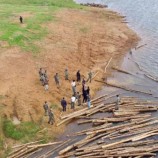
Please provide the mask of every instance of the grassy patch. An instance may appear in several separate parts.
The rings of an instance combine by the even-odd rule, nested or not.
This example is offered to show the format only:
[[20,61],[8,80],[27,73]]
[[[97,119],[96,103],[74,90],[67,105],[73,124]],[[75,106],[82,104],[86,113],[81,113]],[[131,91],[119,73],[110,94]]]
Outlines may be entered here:
[[52,103],[50,106],[50,108],[55,109],[59,109],[59,106],[56,104]]
[[76,4],[75,4],[73,0],[19,0],[21,1],[17,0],[0,0],[0,4],[11,4],[16,5],[14,4],[23,5],[33,5],[48,6],[54,6],[59,7],[74,8],[79,8],[80,6]]
[[88,33],[89,32],[89,28],[87,27],[81,27],[80,30],[80,32],[84,33]]
[[4,135],[8,138],[11,138],[17,140],[26,139],[28,138],[29,140],[34,138],[36,135],[36,134],[40,129],[38,125],[32,122],[24,122],[19,125],[15,125],[9,120],[4,120],[3,125],[3,131]]
[[[69,8],[79,8],[80,6],[74,3],[73,0],[0,0],[0,18],[1,16],[0,25],[0,40],[8,42],[9,46],[18,46],[22,48],[23,50],[28,51],[35,53],[39,52],[39,48],[34,42],[40,40],[48,34],[48,30],[41,26],[44,24],[55,19],[54,15],[55,11],[64,7]],[[24,20],[24,24],[20,24],[19,21],[19,15],[23,16]]]

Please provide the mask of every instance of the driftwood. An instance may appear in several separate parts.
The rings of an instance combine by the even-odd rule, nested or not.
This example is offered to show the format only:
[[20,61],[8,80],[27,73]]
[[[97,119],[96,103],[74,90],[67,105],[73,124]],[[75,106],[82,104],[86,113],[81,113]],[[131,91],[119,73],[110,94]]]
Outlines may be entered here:
[[112,60],[113,56],[109,59],[109,60],[105,67],[104,72],[105,74],[107,70],[107,68]]
[[148,44],[144,44],[142,45],[141,45],[135,48],[135,50],[137,50],[147,45]]
[[117,67],[112,67],[112,69],[117,70],[119,72],[125,73],[126,74],[133,75],[133,74],[127,71],[121,69]]
[[150,92],[148,92],[137,90],[132,89],[124,86],[113,84],[114,83],[105,82],[107,85],[118,88],[123,89],[127,91],[136,92],[137,93],[141,93],[151,95],[153,94]]

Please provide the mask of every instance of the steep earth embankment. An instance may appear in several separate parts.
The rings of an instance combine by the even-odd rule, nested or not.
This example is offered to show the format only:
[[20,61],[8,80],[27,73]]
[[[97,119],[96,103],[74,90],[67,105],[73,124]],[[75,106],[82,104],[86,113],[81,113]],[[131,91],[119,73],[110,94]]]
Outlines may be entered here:
[[[6,117],[11,118],[15,116],[22,121],[30,121],[28,120],[39,121],[43,116],[43,106],[44,101],[48,101],[49,103],[54,105],[54,109],[57,119],[61,113],[60,108],[60,98],[65,97],[67,101],[70,101],[71,93],[71,86],[70,81],[74,79],[77,70],[80,70],[82,75],[86,77],[89,70],[92,69],[93,72],[100,71],[96,78],[100,78],[105,77],[104,69],[109,59],[113,56],[112,64],[121,59],[125,52],[135,45],[138,38],[136,34],[126,26],[125,21],[125,17],[120,16],[115,13],[108,10],[108,9],[91,8],[86,10],[81,10],[63,9],[57,12],[55,20],[46,25],[42,26],[48,28],[49,32],[47,37],[44,40],[36,42],[41,49],[41,53],[34,57],[29,53],[23,52],[18,48],[1,48],[0,59],[1,60],[0,65],[0,91],[1,97],[0,102],[5,105],[3,113]],[[49,86],[50,87],[49,92],[45,92],[40,83],[38,73],[40,66],[47,70],[50,83]],[[88,85],[90,86],[92,95],[101,87],[101,83],[94,82]],[[58,72],[61,80],[61,86],[59,90],[55,85],[53,76]],[[65,68],[68,68],[70,76],[70,80],[69,82],[64,80],[64,72]],[[78,85],[76,89],[80,90],[82,86]]]

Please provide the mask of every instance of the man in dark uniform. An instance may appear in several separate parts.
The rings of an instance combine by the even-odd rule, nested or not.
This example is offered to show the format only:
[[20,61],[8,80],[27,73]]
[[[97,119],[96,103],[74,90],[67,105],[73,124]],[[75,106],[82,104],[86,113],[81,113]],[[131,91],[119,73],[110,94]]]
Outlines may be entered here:
[[46,100],[43,106],[45,112],[45,116],[49,115],[48,114],[48,111],[49,107],[47,102]]
[[23,22],[23,17],[21,15],[19,18],[21,25]]
[[54,125],[52,124],[55,122],[54,115],[52,109],[50,109],[49,112],[49,117],[48,124]]
[[66,111],[67,102],[66,101],[64,97],[61,101],[61,105],[63,108],[63,112]]
[[80,70],[78,70],[76,74],[77,80],[77,82],[80,82],[81,80]]

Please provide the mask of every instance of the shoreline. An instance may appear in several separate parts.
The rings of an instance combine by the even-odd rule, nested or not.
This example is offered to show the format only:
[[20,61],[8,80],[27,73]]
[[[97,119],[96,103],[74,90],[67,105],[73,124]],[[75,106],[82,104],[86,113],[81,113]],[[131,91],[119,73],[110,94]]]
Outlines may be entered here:
[[[68,68],[71,73],[71,80],[75,78],[75,74],[79,68],[82,68],[81,74],[86,77],[89,70],[92,69],[93,72],[101,72],[95,77],[100,79],[110,75],[111,73],[110,67],[119,62],[119,66],[123,57],[128,50],[132,47],[134,47],[139,39],[135,33],[128,28],[126,24],[122,23],[124,19],[116,13],[107,9],[106,10],[95,8],[88,8],[85,10],[78,10],[64,9],[56,14],[58,21],[50,23],[46,26],[49,28],[50,35],[40,42],[36,43],[41,46],[43,50],[41,54],[37,58],[32,58],[30,54],[21,54],[21,51],[16,49],[16,51],[13,49],[12,51],[6,50],[10,54],[12,53],[20,59],[24,58],[27,61],[21,69],[20,71],[23,71],[29,63],[30,68],[28,68],[26,74],[28,81],[27,83],[29,86],[23,88],[25,95],[20,93],[19,98],[16,98],[17,108],[20,110],[24,108],[28,111],[28,114],[24,111],[16,111],[17,118],[22,121],[26,121],[30,120],[30,116],[29,111],[34,110],[31,114],[32,120],[36,122],[40,119],[43,114],[43,110],[42,106],[43,102],[47,99],[50,104],[57,105],[54,110],[57,119],[61,114],[60,99],[67,93],[66,100],[69,100],[71,95],[68,92],[67,94],[68,90],[71,94],[71,89],[70,82],[65,82],[63,77],[64,71],[64,67],[68,67]],[[38,71],[39,67],[43,67],[47,69],[50,77],[50,92],[48,93],[42,92],[45,90],[40,84],[38,80]],[[13,110],[12,104],[15,98],[19,93],[17,90],[14,94],[12,89],[5,94],[10,96],[3,101],[7,106],[11,110],[5,109],[5,115],[8,117],[14,115]],[[42,118],[43,122],[42,126],[47,128],[51,128],[51,132],[55,137],[61,133],[65,130],[65,125],[56,130],[56,126],[51,127],[46,125],[47,121],[47,118]],[[57,70],[61,75],[62,85],[64,85],[64,90],[57,89],[54,83],[53,76]],[[90,84],[91,91],[91,95],[94,96],[97,91],[102,88],[103,84],[92,81],[92,84]],[[113,56],[112,62],[106,74],[103,72],[111,56]],[[23,81],[23,76],[20,76],[19,82]],[[30,77],[29,71],[32,70],[33,74]],[[25,97],[29,99],[24,104]],[[71,59],[73,55],[75,57],[73,62]],[[31,91],[32,98],[29,96],[31,95],[27,93]],[[21,66],[19,60],[18,62],[17,66]],[[31,83],[33,79],[35,86]],[[18,87],[16,83],[13,84]],[[29,106],[27,110],[26,105]],[[72,111],[69,109],[68,113]],[[22,85],[26,84],[25,81]],[[10,80],[6,81],[10,83]],[[98,23],[100,24],[98,27]],[[18,107],[23,106],[20,108]]]

